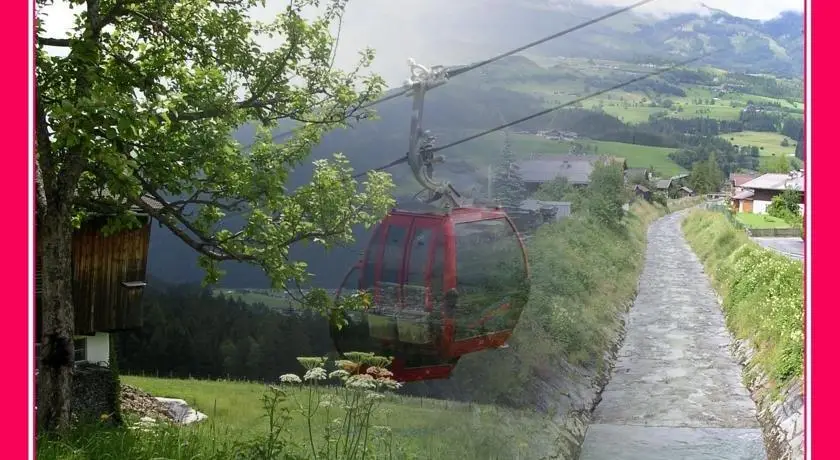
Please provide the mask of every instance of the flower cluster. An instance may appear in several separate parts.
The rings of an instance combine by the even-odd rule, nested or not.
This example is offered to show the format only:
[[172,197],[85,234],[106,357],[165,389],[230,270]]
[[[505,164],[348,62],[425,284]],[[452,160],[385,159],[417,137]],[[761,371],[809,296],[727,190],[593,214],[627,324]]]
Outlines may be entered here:
[[367,359],[371,364],[346,359],[334,361],[336,369],[328,373],[325,368],[326,358],[297,358],[306,371],[302,379],[297,374],[285,374],[280,377],[280,382],[287,384],[299,384],[304,382],[319,381],[330,379],[342,381],[345,387],[351,389],[377,391],[398,390],[403,385],[392,378],[394,374],[385,367],[391,361],[386,358],[377,357],[372,355],[363,357],[374,359]]

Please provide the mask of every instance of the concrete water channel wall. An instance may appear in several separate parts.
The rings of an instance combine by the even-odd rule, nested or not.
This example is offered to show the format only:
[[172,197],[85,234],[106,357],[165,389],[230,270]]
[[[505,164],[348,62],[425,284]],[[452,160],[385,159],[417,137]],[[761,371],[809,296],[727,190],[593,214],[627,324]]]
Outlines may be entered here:
[[592,385],[586,389],[577,388],[579,400],[591,401],[593,408],[568,416],[569,440],[563,451],[570,457],[585,460],[756,459],[802,459],[803,406],[801,381],[782,389],[781,395],[767,391],[767,378],[752,361],[753,353],[750,343],[734,341],[726,327],[719,300],[704,272],[701,264],[684,239],[679,224],[685,213],[666,215],[649,227],[645,264],[633,306],[626,315],[623,330],[616,333],[616,345],[606,358],[612,372],[589,380]]

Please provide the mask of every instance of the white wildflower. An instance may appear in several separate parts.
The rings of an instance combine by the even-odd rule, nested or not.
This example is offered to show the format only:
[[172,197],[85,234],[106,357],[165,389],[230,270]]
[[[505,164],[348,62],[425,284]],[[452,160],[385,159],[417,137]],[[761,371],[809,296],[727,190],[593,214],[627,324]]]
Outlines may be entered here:
[[326,370],[320,367],[317,367],[310,369],[305,373],[304,378],[305,381],[316,380],[326,380],[327,376]]
[[390,390],[396,390],[402,387],[402,384],[394,380],[389,378],[384,378],[386,379],[379,379],[377,382],[383,387]]
[[342,379],[342,380],[350,376],[349,372],[345,370],[341,369],[333,371],[329,374],[329,378],[332,379]]
[[351,376],[345,383],[348,388],[357,389],[375,389],[376,385],[375,381],[371,376],[366,374]]
[[280,377],[280,381],[284,383],[301,383],[301,380],[299,376],[295,374],[285,374]]

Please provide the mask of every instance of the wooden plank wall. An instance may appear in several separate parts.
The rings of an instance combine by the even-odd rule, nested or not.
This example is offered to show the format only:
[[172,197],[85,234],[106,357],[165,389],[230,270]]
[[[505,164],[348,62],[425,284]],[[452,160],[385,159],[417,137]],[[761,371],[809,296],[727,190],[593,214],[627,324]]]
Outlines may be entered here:
[[[102,222],[92,221],[85,224],[73,234],[73,295],[75,315],[75,331],[77,335],[92,335],[98,332],[110,332],[141,327],[143,314],[141,304],[143,287],[125,287],[123,283],[142,282],[146,281],[146,268],[151,227],[151,222],[147,221],[141,228],[106,236],[100,231]],[[40,263],[36,260],[36,337],[40,337],[40,294]]]
[[145,278],[150,232],[150,222],[138,229],[105,236],[100,230],[100,226],[94,222],[82,227],[74,234],[73,243],[74,299],[76,306],[76,334],[103,332],[142,327],[142,312],[141,305],[142,287],[125,287],[124,282],[144,282]]

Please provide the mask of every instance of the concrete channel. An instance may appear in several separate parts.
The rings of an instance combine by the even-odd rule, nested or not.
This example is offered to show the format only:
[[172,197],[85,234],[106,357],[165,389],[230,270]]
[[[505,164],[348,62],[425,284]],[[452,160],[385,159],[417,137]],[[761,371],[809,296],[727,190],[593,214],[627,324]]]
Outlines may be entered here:
[[626,323],[626,334],[611,377],[594,412],[582,446],[580,460],[763,460],[767,457],[754,403],[742,382],[741,368],[730,352],[730,337],[714,292],[699,261],[684,239],[680,225],[684,212],[669,215],[657,221],[649,228],[646,258],[637,296]]

